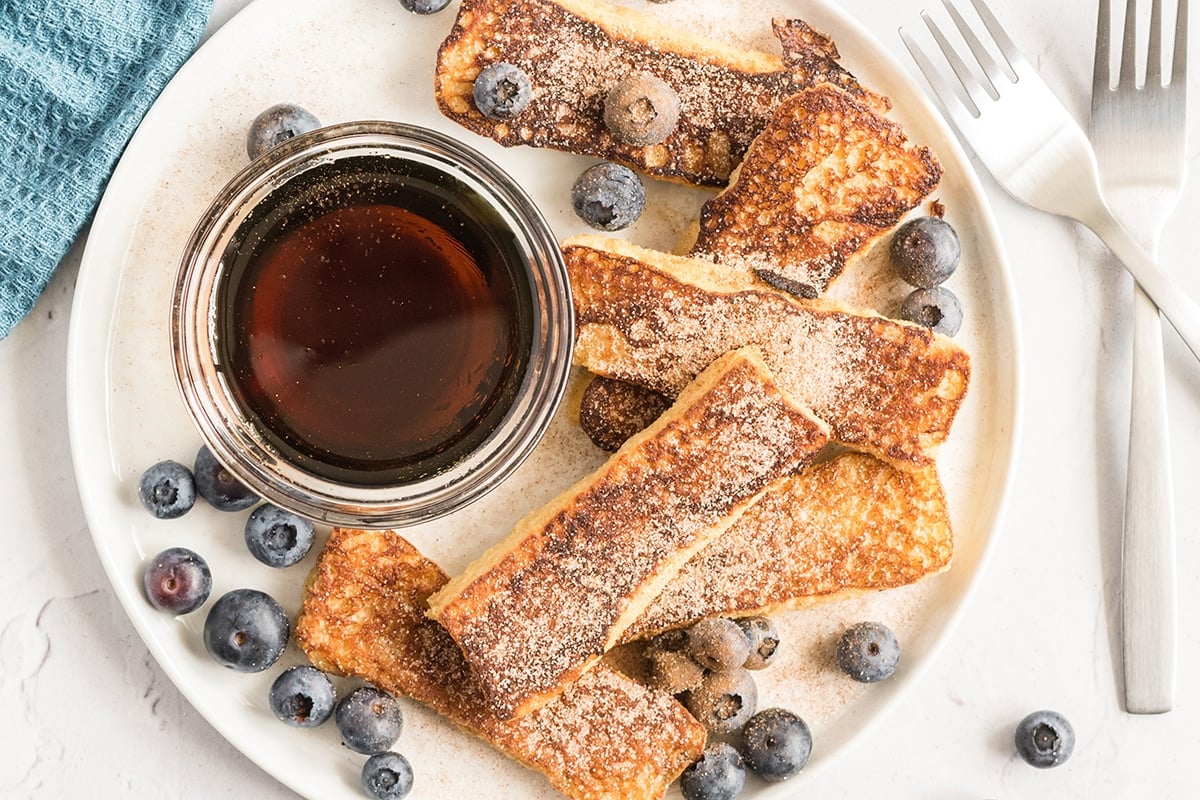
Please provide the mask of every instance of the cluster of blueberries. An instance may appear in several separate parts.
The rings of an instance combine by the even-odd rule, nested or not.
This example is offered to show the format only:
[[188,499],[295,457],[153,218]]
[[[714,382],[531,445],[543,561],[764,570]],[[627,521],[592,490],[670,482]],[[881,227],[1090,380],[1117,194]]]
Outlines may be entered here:
[[[650,684],[677,696],[714,737],[699,758],[682,773],[679,784],[685,800],[731,800],[743,790],[748,770],[768,782],[784,781],[802,771],[812,752],[812,734],[804,719],[781,707],[758,710],[757,687],[751,672],[770,667],[778,653],[779,638],[773,623],[763,616],[735,620],[711,616],[687,628],[669,631],[652,638],[645,650]],[[838,644],[837,661],[842,670],[855,680],[869,684],[891,677],[899,662],[901,647],[888,626],[866,621],[848,629]],[[727,738],[740,733],[737,747]]]
[[[399,800],[408,794],[414,781],[411,766],[401,754],[389,750],[400,736],[403,720],[400,704],[394,697],[372,686],[361,686],[339,700],[329,676],[310,665],[296,665],[279,674],[269,690],[268,703],[275,716],[291,726],[311,728],[333,717],[342,741],[352,750],[369,756],[360,776],[367,795],[378,800]],[[309,553],[315,539],[313,522],[270,503],[263,503],[216,460],[209,448],[201,446],[191,469],[171,459],[155,463],[140,476],[138,497],[149,512],[159,519],[178,518],[192,509],[198,495],[216,510],[232,512],[254,508],[245,521],[244,536],[247,549],[258,561],[280,569],[297,564]],[[241,588],[229,591],[214,602],[207,613],[203,630],[204,647],[216,662],[239,672],[256,673],[268,669],[280,658],[291,635],[291,623],[277,600],[257,589]],[[185,547],[172,547],[153,557],[142,575],[147,599],[156,609],[178,615],[194,612],[207,602],[213,585],[209,564],[197,553]]]

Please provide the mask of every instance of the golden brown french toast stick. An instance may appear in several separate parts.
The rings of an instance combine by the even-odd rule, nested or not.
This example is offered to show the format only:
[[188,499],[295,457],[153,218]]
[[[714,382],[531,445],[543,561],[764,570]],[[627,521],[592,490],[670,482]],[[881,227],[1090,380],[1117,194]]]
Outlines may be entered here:
[[503,721],[492,716],[457,646],[437,624],[426,616],[427,597],[446,583],[446,574],[394,531],[333,530],[308,583],[296,629],[296,640],[316,666],[335,673],[360,677],[381,688],[419,701],[547,778],[554,787],[572,800],[656,800],[703,748],[706,732],[675,699],[636,682],[601,664],[545,707],[520,719]]
[[901,126],[839,88],[824,83],[782,100],[764,131],[754,140],[729,187],[702,207],[693,255],[753,271],[769,284],[803,297],[818,297],[842,272],[848,260],[864,251],[937,187],[943,170],[929,149],[909,142]]
[[629,440],[599,469],[520,522],[511,533],[430,599],[430,615],[444,626],[464,652],[494,713],[504,719],[522,715],[550,701],[594,664],[688,559],[729,526],[769,483],[805,464],[826,442],[826,426],[781,391],[755,348],[744,348],[718,358],[681,392],[674,405],[648,428]]
[[913,471],[900,471],[871,456],[850,451],[778,481],[725,532],[697,554],[677,574],[625,634],[627,639],[639,638],[712,616],[762,615],[909,584],[948,568],[953,554],[953,536],[943,490],[935,464]]
[[765,286],[748,276],[709,262],[651,251],[619,239],[588,235],[566,240],[562,245],[572,285],[578,331],[574,361],[596,373],[674,395],[719,354],[749,344],[759,347],[782,388],[830,425],[832,439],[907,468],[931,463],[935,449],[946,439],[969,385],[970,356],[952,340],[915,325],[843,308],[828,302],[801,300]]
[[[463,0],[454,27],[439,49],[434,92],[442,113],[469,129],[507,146],[522,144],[550,148],[617,161],[656,177],[700,185],[723,185],[753,139],[765,126],[775,105],[800,89],[821,82],[835,83],[880,108],[888,101],[862,89],[852,75],[837,64],[838,52],[831,39],[799,20],[779,20],[771,24],[783,47],[783,56],[739,49],[663,25],[645,13],[592,0]],[[666,82],[679,97],[680,119],[666,140],[648,145],[628,144],[605,128],[603,105],[608,92],[628,75],[645,73]],[[472,95],[475,78],[486,66],[502,62],[515,65],[528,76],[533,98],[518,115],[505,119],[490,119],[476,108]]]

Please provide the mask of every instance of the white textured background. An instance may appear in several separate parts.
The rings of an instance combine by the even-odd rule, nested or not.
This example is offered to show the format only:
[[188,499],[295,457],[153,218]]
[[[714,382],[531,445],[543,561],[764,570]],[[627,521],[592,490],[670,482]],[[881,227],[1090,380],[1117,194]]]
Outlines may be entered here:
[[[965,798],[1183,798],[1200,796],[1200,709],[1195,664],[1200,662],[1200,633],[1190,620],[1200,601],[1197,577],[1200,511],[1200,368],[1171,334],[1167,345],[1180,544],[1181,676],[1177,710],[1163,717],[1131,717],[1121,712],[1115,614],[1128,383],[1129,284],[1090,235],[1071,223],[1019,207],[985,177],[1019,290],[1026,355],[1026,414],[1013,499],[984,578],[941,655],[908,697],[827,770],[796,785],[796,797],[961,800]],[[180,695],[150,657],[109,589],[84,521],[70,464],[64,380],[69,313],[81,246],[69,255],[32,315],[0,347],[0,722],[0,798],[295,798],[224,741]],[[1086,122],[1095,16],[1092,0],[992,0],[992,5],[1013,36],[1078,118]],[[1059,770],[1035,771],[1013,756],[1010,732],[1026,711],[1055,707],[1072,719],[1079,737],[1075,757]],[[1200,296],[1194,219],[1200,218],[1200,194],[1193,179],[1163,240],[1162,257],[1193,296]],[[842,5],[899,54],[897,25],[914,25],[924,0],[843,0]],[[216,0],[210,30],[245,5],[244,0]],[[1194,124],[1188,150],[1194,173],[1198,141]]]

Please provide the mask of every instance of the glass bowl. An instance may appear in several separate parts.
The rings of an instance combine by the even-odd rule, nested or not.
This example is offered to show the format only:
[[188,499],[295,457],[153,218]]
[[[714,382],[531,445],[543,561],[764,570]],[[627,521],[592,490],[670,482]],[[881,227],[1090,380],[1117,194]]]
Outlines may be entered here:
[[364,121],[329,126],[290,139],[254,161],[223,188],[196,226],[186,246],[176,280],[170,327],[177,387],[202,438],[223,465],[266,500],[324,523],[360,527],[403,527],[445,515],[482,496],[515,470],[541,439],[561,399],[568,379],[574,332],[569,284],[557,240],[526,193],[496,165],[464,144],[434,131],[394,122]]

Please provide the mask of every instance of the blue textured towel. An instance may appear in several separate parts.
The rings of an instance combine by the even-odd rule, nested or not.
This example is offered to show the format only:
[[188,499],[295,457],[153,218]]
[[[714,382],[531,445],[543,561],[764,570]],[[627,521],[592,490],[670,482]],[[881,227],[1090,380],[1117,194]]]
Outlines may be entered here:
[[212,0],[0,0],[0,339],[29,312],[56,267],[88,219],[128,139],[160,91],[194,49],[206,23]]

